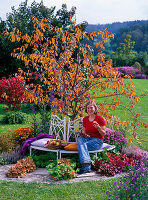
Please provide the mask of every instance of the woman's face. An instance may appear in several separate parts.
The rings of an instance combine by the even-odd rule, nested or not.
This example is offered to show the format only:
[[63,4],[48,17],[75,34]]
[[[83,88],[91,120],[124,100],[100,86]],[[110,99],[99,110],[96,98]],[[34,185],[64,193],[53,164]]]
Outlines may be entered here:
[[87,106],[87,111],[88,115],[91,115],[95,113],[95,109],[94,105],[90,104]]

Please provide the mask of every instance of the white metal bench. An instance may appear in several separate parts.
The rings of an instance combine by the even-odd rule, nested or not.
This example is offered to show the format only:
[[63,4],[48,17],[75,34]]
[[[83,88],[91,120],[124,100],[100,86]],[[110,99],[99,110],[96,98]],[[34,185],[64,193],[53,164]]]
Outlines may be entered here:
[[[72,142],[76,142],[80,132],[82,131],[83,125],[83,118],[79,118],[73,121],[72,122],[69,118],[68,123],[68,129],[66,134],[66,118],[65,116],[63,120],[58,117],[59,116],[53,115],[52,114],[51,119],[49,133],[51,135],[59,135],[61,139],[65,140],[71,143]],[[30,155],[32,155],[32,149],[34,149],[44,151],[55,152],[57,155],[57,159],[61,159],[63,153],[64,154],[76,154],[79,152],[77,151],[71,151],[60,149],[55,149],[57,150],[51,149],[49,149],[45,147],[44,148],[44,144],[48,141],[46,140],[50,140],[50,138],[46,138],[42,141],[46,141],[43,144],[43,145],[36,145],[36,142],[31,143],[30,150]],[[92,151],[89,151],[89,153],[94,153],[97,155],[98,152],[102,152],[103,150],[103,148],[107,148],[107,150],[111,150],[115,148],[115,146],[114,145],[110,145],[106,143],[103,143],[103,147],[101,149]],[[40,141],[42,140],[41,138]]]

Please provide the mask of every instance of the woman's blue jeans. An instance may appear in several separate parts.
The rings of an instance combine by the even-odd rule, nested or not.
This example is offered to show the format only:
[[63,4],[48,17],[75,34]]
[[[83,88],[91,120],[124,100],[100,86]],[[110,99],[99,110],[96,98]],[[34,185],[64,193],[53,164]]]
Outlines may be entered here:
[[[80,164],[82,165],[84,163],[91,163],[91,159],[88,151],[90,151],[97,150],[101,148],[103,144],[103,141],[101,139],[97,138],[83,137],[79,137],[78,140],[78,149]],[[90,170],[91,166],[91,164],[90,164],[86,166],[82,166],[81,170],[87,171]]]

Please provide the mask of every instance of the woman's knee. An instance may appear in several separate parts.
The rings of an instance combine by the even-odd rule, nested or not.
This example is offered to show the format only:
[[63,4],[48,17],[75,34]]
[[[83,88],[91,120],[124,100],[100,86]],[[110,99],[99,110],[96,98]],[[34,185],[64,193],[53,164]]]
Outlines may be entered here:
[[77,141],[79,144],[84,142],[84,138],[83,137],[79,137]]

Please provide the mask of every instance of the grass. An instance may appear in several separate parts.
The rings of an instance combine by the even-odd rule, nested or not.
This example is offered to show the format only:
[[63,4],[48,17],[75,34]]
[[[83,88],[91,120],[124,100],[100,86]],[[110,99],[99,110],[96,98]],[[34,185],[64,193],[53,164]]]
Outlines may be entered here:
[[62,199],[69,200],[85,200],[83,199],[92,200],[97,200],[95,199],[103,200],[107,199],[106,193],[106,188],[113,184],[113,182],[118,179],[107,179],[109,180],[90,181],[75,183],[66,183],[62,184],[52,183],[48,184],[44,183],[22,183],[14,182],[0,181],[0,192],[1,196],[0,199],[3,200],[7,200],[5,199],[12,200],[22,200],[20,199],[27,200],[50,200],[64,200]]

